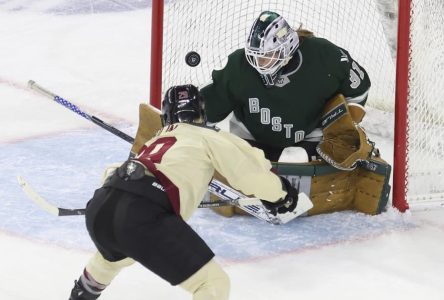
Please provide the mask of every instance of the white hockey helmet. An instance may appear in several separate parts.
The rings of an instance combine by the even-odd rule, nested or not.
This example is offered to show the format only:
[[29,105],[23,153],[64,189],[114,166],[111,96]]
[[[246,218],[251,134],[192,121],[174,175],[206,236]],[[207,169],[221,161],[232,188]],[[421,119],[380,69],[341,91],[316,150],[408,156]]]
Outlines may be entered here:
[[297,32],[291,28],[283,17],[274,12],[268,11],[263,11],[255,21],[251,29],[246,43],[245,50],[246,58],[250,65],[256,69],[262,75],[269,75],[274,77],[283,66],[285,66],[292,57],[299,45],[299,40]]

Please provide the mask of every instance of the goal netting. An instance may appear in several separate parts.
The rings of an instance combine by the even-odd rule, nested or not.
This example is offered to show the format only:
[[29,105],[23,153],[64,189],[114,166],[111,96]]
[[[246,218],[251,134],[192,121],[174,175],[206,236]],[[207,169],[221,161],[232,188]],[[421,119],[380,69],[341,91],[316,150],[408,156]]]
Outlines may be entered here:
[[410,4],[410,26],[408,60],[407,121],[407,128],[406,132],[407,142],[406,183],[405,187],[406,197],[410,207],[418,207],[443,205],[444,199],[444,50],[444,0],[413,0]]
[[[367,105],[383,111],[393,112],[395,105],[397,6],[396,0],[269,0],[164,0],[163,27],[154,30],[160,31],[163,39],[162,45],[158,45],[163,57],[160,72],[162,79],[156,95],[162,95],[170,85],[189,83],[202,87],[211,81],[211,70],[223,67],[228,54],[239,48],[244,47],[246,38],[254,19],[264,10],[272,10],[282,15],[295,28],[301,26],[314,32],[316,36],[323,37],[348,50],[352,57],[366,69],[371,79],[372,84]],[[444,112],[444,59],[443,28],[444,0],[412,0],[411,10],[410,53],[408,119],[407,137],[408,137],[407,173],[400,175],[407,184],[402,188],[406,193],[409,203],[429,203],[441,198],[444,194],[444,184],[443,179],[444,163],[442,159],[444,152],[443,120]],[[185,55],[191,51],[199,52],[202,62],[196,67],[189,67],[185,62]],[[150,99],[158,104],[160,99]],[[392,13],[387,7],[394,8]]]

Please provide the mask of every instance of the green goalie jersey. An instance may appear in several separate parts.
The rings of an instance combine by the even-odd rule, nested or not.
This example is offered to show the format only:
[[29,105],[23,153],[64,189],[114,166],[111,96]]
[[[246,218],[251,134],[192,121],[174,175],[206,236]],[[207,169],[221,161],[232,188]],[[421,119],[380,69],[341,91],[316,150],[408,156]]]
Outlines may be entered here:
[[229,55],[227,65],[221,70],[215,70],[212,74],[213,82],[201,90],[205,100],[205,108],[207,116],[209,122],[218,122],[224,119],[231,111],[246,126],[256,141],[279,147],[285,147],[293,145],[304,139],[306,135],[319,126],[320,115],[326,102],[336,94],[341,93],[346,97],[347,101],[364,105],[367,98],[370,82],[369,78],[363,67],[353,60],[347,51],[322,38],[311,37],[302,39],[299,47],[290,61],[283,69],[274,86],[268,88],[263,84],[260,74],[246,61],[244,49],[240,49]]

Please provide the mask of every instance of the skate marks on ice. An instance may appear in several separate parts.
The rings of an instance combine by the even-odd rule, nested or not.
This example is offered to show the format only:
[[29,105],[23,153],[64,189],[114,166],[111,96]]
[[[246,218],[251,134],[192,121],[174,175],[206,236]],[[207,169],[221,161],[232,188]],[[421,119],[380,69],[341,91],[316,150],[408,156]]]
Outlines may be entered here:
[[[129,152],[128,144],[101,130],[102,129],[72,132],[44,138],[32,139],[11,144],[0,145],[0,166],[2,164],[0,196],[3,204],[0,208],[0,230],[63,247],[84,250],[92,250],[93,246],[85,229],[83,217],[77,216],[60,218],[49,215],[30,200],[22,191],[16,180],[17,175],[23,175],[42,196],[58,205],[69,208],[78,208],[84,206],[100,183],[101,175],[107,165],[125,160]],[[191,225],[204,239],[219,257],[226,261],[240,261],[272,256],[280,254],[322,247],[334,244],[366,239],[395,231],[402,231],[417,227],[414,223],[406,220],[401,215],[391,212],[374,217],[352,212],[345,212],[309,217],[300,217],[285,225],[274,226],[248,216],[235,216],[231,218],[224,218],[207,209],[199,209],[190,221]],[[125,128],[129,132],[135,129]]]
[[35,12],[59,15],[93,14],[100,13],[131,11],[148,8],[151,7],[151,1],[147,0],[103,0],[99,1],[83,0],[41,0],[37,1],[21,0],[4,0],[0,2],[0,11],[9,11],[14,12],[18,11]]

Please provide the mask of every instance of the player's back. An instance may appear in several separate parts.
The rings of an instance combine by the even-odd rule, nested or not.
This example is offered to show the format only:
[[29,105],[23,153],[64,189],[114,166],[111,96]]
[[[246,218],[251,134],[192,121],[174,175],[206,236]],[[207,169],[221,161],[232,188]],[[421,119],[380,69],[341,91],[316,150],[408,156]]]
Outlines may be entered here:
[[196,208],[203,198],[208,188],[208,184],[211,180],[214,173],[214,168],[211,156],[211,152],[207,142],[208,139],[215,139],[217,135],[217,131],[211,128],[198,126],[184,123],[177,123],[163,128],[156,137],[147,142],[140,153],[141,158],[147,158],[154,163],[157,170],[172,182],[169,186],[163,182],[164,187],[167,191],[170,198],[176,196],[170,191],[176,189],[178,192],[177,199],[170,200],[180,202],[180,213],[184,219],[188,219]]
[[215,170],[222,174],[234,188],[242,190],[245,194],[254,194],[262,199],[274,201],[286,195],[281,188],[281,183],[277,176],[271,172],[271,163],[266,160],[262,151],[252,147],[245,141],[235,135],[208,127],[182,123],[176,123],[163,128],[157,136],[145,144],[138,156],[139,160],[152,162],[155,168],[154,173],[162,183],[173,205],[180,206],[180,214],[185,220],[189,218],[202,200],[206,192]]

